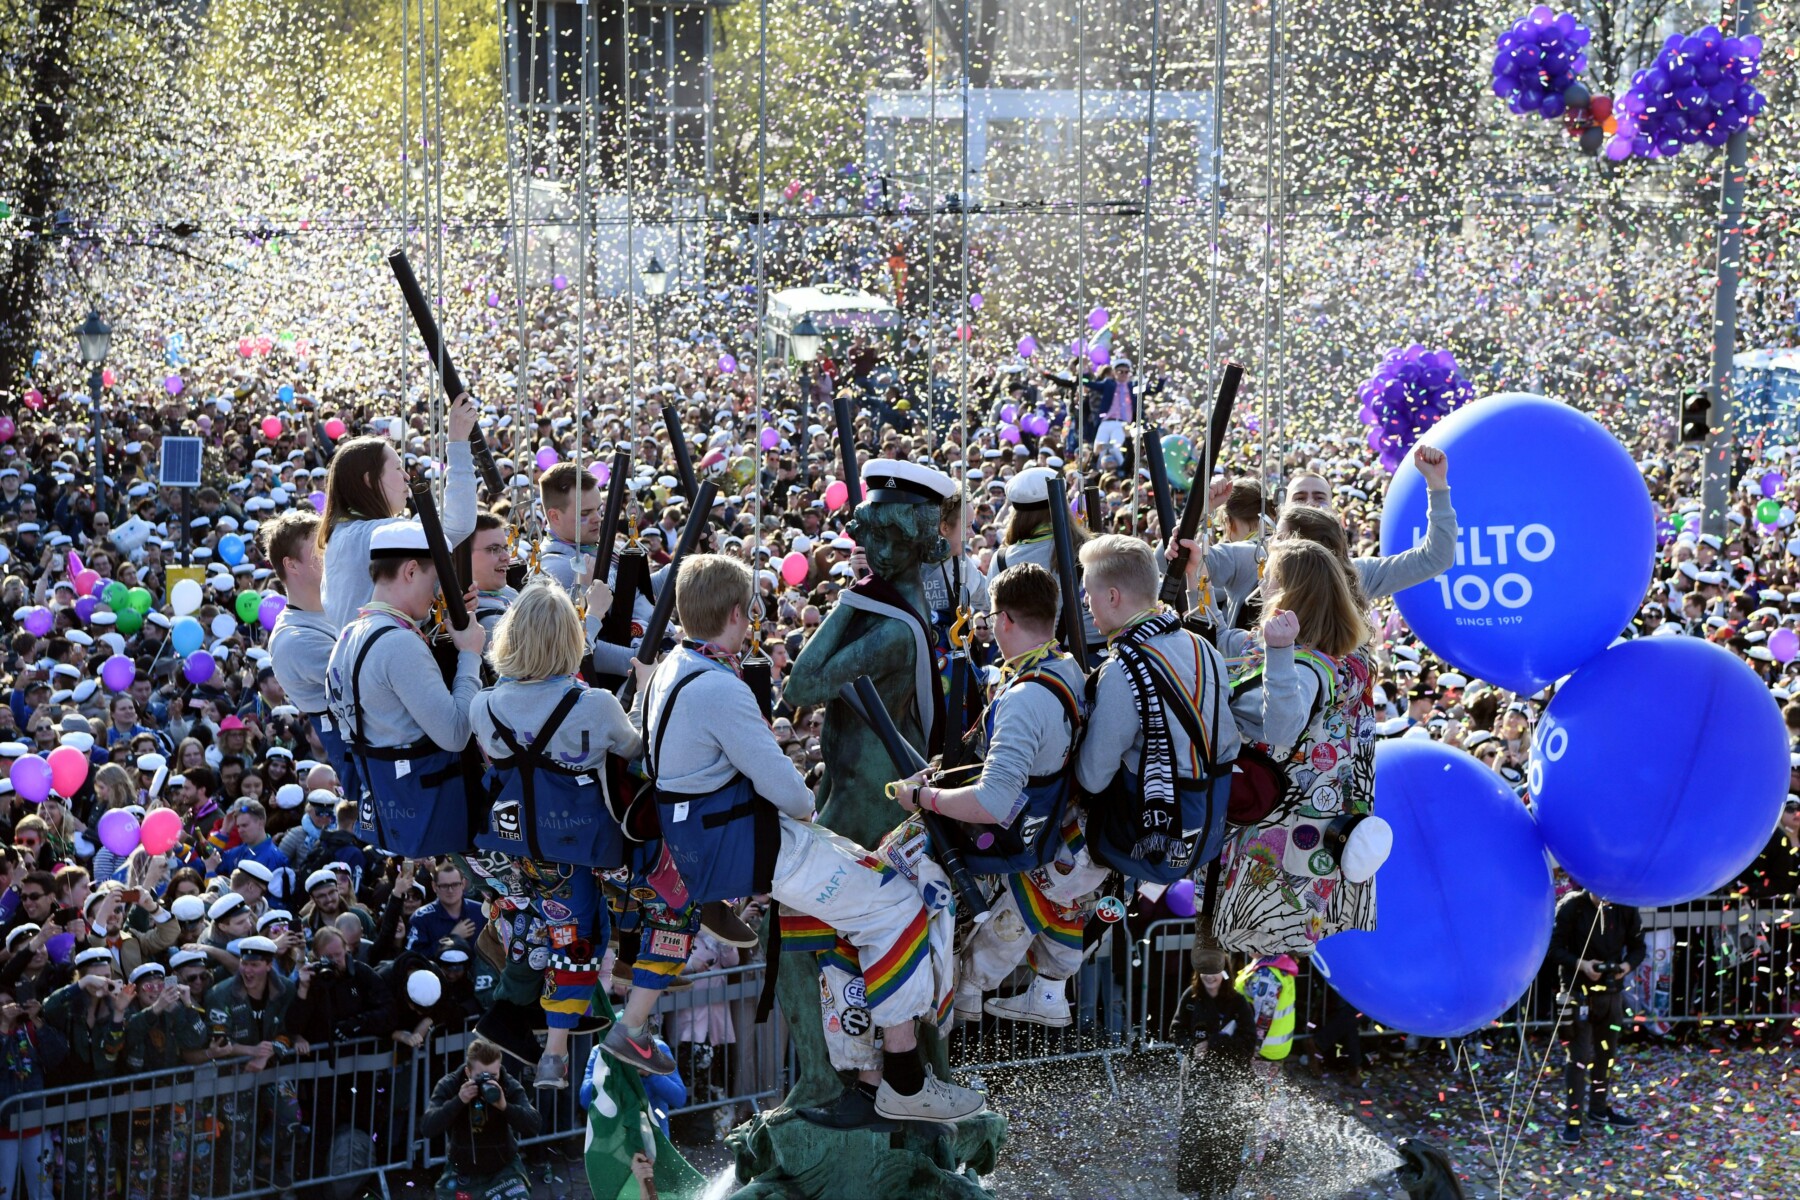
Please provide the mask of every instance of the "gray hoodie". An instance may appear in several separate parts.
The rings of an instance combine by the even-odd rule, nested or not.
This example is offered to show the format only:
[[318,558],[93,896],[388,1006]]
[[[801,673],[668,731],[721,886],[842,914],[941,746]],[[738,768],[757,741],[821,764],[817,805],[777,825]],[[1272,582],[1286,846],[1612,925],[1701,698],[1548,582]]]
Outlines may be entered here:
[[[976,799],[996,823],[1009,827],[1029,778],[1058,773],[1067,765],[1073,735],[1065,709],[1058,697],[1042,684],[1013,682],[993,701],[993,734],[988,743],[976,789]],[[1073,659],[1066,656],[1048,660],[1038,669],[1058,676],[1069,688],[1079,712],[1085,679]]]
[[336,642],[337,630],[322,613],[300,610],[290,603],[281,613],[270,635],[269,646],[274,674],[291,703],[309,715],[326,711],[326,668]]
[[[328,667],[328,695],[331,714],[347,740],[356,734],[355,716],[360,709],[363,739],[373,748],[406,747],[427,739],[441,750],[460,751],[470,738],[470,705],[480,689],[480,655],[459,652],[453,691],[445,687],[433,653],[415,632],[400,626],[392,615],[378,613],[353,621],[340,635]],[[370,650],[360,675],[360,690],[352,695],[352,673],[357,654],[378,628],[392,628]]]
[[530,746],[570,687],[580,687],[581,696],[556,732],[548,750],[551,760],[578,771],[601,766],[608,752],[630,759],[642,751],[642,740],[636,725],[637,713],[628,716],[612,693],[575,684],[565,677],[547,680],[523,681],[504,680],[476,695],[470,706],[470,721],[478,745],[490,759],[507,757],[510,753],[495,730],[502,721],[521,746]]
[[[1101,792],[1122,767],[1137,775],[1140,771],[1143,735],[1128,679],[1116,660],[1110,657],[1099,669],[1096,697],[1078,759],[1078,782],[1089,792]],[[1240,743],[1239,729],[1230,715],[1225,665],[1217,650],[1198,637],[1179,628],[1145,643],[1168,659],[1178,684],[1189,697],[1195,697],[1197,660],[1203,667],[1208,686],[1195,705],[1202,722],[1217,724],[1212,756],[1216,764],[1235,760]],[[1198,778],[1191,741],[1172,715],[1169,722],[1178,777],[1190,780]]]

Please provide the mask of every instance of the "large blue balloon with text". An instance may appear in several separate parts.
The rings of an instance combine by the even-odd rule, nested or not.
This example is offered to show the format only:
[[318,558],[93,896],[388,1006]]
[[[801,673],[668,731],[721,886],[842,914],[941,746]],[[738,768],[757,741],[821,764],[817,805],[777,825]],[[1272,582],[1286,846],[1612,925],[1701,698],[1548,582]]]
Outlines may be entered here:
[[1756,673],[1727,650],[1698,638],[1681,636],[1640,639],[1611,648],[1587,664],[1556,694],[1534,732],[1528,777],[1540,827],[1550,850],[1575,881],[1606,900],[1640,906],[1675,905],[1710,893],[1733,881],[1757,856],[1775,828],[1789,789],[1789,743],[1780,707]]
[[[1628,452],[1597,422],[1570,407],[1540,396],[1512,393],[1477,400],[1438,423],[1420,441],[1446,452],[1452,499],[1459,525],[1455,565],[1441,575],[1397,594],[1400,613],[1431,650],[1467,674],[1527,695],[1567,674],[1606,648],[1634,616],[1650,582],[1655,546],[1654,509],[1641,475]],[[1383,509],[1382,544],[1387,555],[1408,549],[1426,538],[1428,488],[1410,459],[1395,474]]]
[[1542,838],[1529,811],[1496,773],[1462,751],[1426,739],[1399,738],[1377,744],[1374,810],[1393,827],[1392,853],[1375,877],[1378,904],[1376,929],[1343,931],[1318,943],[1314,962],[1346,1000],[1383,1025],[1426,1037],[1458,1037],[1480,1029],[1502,1015],[1531,986],[1548,950],[1554,918],[1554,888]]

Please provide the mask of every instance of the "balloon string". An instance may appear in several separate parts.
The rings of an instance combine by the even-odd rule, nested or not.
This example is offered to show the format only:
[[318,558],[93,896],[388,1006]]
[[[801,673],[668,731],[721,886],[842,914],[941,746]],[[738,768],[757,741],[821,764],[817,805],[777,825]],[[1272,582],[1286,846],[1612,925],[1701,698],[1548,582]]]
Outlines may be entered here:
[[1479,1087],[1475,1064],[1468,1053],[1466,1039],[1458,1043],[1457,1054],[1469,1076],[1485,1138],[1488,1144],[1491,1159],[1496,1165],[1497,1170],[1501,1159],[1499,1151],[1495,1146],[1491,1123],[1488,1116],[1487,1108]]
[[[1506,1130],[1502,1143],[1507,1152],[1498,1165],[1497,1194],[1503,1200],[1506,1177],[1529,1116],[1544,1074],[1547,1069],[1551,1050],[1556,1044],[1566,1007],[1558,1001],[1557,1013],[1542,1060],[1538,1062],[1533,1074],[1532,1086],[1519,1117],[1518,1131]],[[1600,917],[1600,910],[1597,906],[1577,961],[1585,960],[1588,948]],[[1571,979],[1571,987],[1578,981]],[[1525,1036],[1521,1026],[1521,1039]]]

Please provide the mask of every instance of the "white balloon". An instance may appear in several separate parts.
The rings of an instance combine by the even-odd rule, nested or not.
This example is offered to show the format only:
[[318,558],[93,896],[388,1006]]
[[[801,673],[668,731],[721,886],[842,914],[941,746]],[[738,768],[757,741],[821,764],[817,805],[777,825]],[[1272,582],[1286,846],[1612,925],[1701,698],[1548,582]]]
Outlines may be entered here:
[[442,985],[437,976],[429,970],[421,969],[412,972],[408,977],[406,985],[407,995],[412,1002],[422,1008],[428,1008],[436,1004],[442,997]]
[[238,624],[236,617],[230,613],[220,613],[211,621],[210,629],[214,637],[218,639],[226,639],[232,636],[237,632]]
[[191,579],[183,579],[176,582],[169,591],[170,604],[176,616],[190,615],[200,607],[204,598],[203,590],[198,582]]

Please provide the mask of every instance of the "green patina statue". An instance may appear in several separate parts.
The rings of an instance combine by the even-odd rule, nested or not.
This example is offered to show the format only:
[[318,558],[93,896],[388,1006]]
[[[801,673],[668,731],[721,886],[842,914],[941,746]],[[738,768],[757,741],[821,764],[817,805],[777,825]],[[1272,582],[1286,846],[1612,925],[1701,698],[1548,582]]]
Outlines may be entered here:
[[[816,797],[821,824],[867,847],[875,847],[905,816],[885,794],[885,785],[898,776],[878,738],[838,695],[840,687],[869,675],[902,736],[927,755],[944,718],[920,567],[947,555],[936,504],[866,502],[857,506],[849,531],[867,557],[873,578],[846,592],[790,667],[783,696],[792,707],[825,706],[821,744],[825,773]],[[993,1170],[1007,1127],[999,1113],[983,1112],[954,1126],[902,1122],[898,1131],[826,1128],[798,1116],[798,1109],[830,1107],[845,1085],[832,1066],[821,1021],[819,971],[814,954],[790,953],[781,964],[777,990],[794,1044],[800,1072],[780,1111],[757,1116],[729,1136],[740,1181],[755,1181],[735,1195],[741,1199],[841,1197],[852,1178],[857,1196],[950,1200],[988,1195],[962,1167],[983,1175]],[[940,1078],[950,1078],[944,1045],[933,1028],[920,1029],[920,1044]]]

